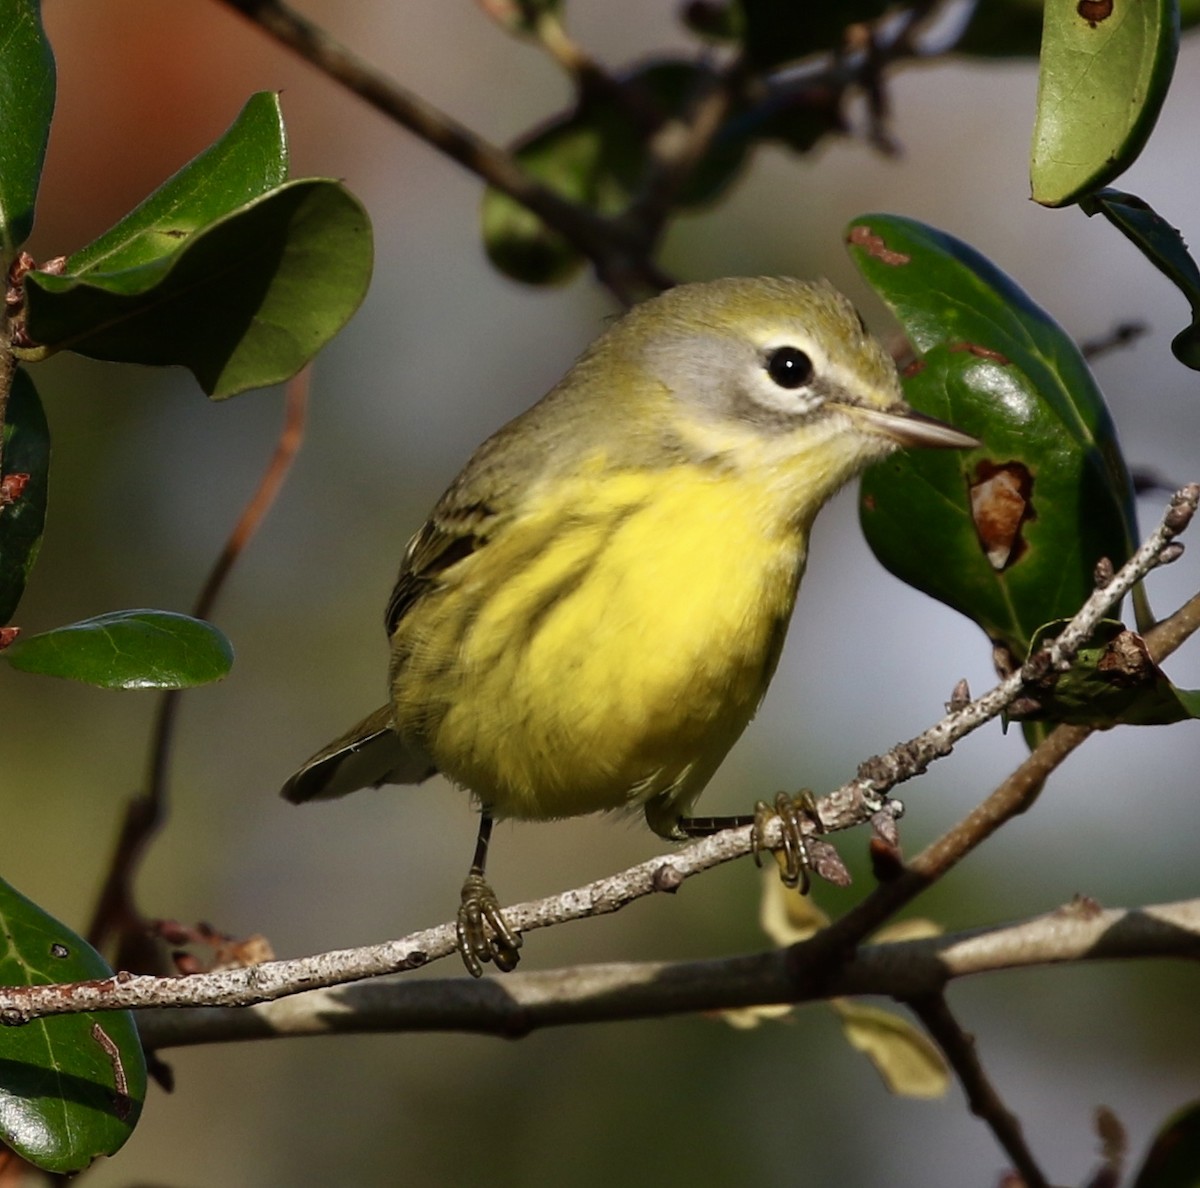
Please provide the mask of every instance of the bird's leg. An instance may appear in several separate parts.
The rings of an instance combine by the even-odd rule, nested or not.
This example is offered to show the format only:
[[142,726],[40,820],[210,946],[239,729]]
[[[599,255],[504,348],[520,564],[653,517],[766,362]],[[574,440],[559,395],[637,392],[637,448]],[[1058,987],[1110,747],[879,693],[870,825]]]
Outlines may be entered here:
[[781,824],[782,854],[781,879],[789,888],[799,888],[801,894],[807,894],[810,886],[811,856],[802,824],[805,817],[815,824],[818,832],[824,831],[812,792],[806,789],[794,797],[785,792],[778,793],[772,806],[760,800],[753,815],[697,818],[680,818],[677,826],[686,837],[704,837],[731,828],[752,826],[752,850],[757,864],[761,865],[762,839],[770,817],[778,817]]
[[468,972],[475,977],[483,976],[483,963],[492,962],[500,972],[509,972],[517,965],[523,938],[510,928],[501,911],[498,899],[485,878],[486,859],[493,826],[493,818],[488,808],[482,808],[474,860],[462,888],[456,927],[458,948]]

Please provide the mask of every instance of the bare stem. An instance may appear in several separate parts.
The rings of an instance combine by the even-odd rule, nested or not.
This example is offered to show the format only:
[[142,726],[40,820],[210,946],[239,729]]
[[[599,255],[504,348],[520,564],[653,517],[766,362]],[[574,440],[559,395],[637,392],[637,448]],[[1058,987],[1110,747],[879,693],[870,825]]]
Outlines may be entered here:
[[1049,1182],[1043,1174],[1026,1142],[1019,1120],[1005,1105],[986,1074],[978,1055],[974,1038],[963,1030],[951,1011],[943,994],[909,999],[908,1004],[938,1044],[965,1091],[971,1111],[987,1124],[1021,1176],[1024,1188],[1049,1188]]
[[[120,937],[122,966],[141,969],[151,967],[152,949],[144,922],[136,907],[133,885],[146,849],[165,821],[170,763],[181,696],[179,689],[162,694],[152,731],[146,792],[129,803],[87,934],[90,944],[102,949],[113,936]],[[284,422],[272,457],[207,578],[191,613],[198,618],[209,618],[229,574],[275,500],[303,440],[309,373],[306,368],[286,386]]]

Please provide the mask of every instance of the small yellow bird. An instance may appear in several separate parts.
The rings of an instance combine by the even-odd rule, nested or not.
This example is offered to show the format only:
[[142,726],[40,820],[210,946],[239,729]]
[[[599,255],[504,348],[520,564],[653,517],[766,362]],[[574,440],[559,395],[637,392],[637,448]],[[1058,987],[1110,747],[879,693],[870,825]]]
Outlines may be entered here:
[[810,528],[819,509],[847,480],[900,446],[972,447],[976,439],[915,412],[903,401],[895,366],[846,299],[829,285],[784,278],[731,278],[676,287],[634,308],[598,338],[547,396],[482,443],[407,546],[385,619],[391,643],[391,701],[308,761],[282,788],[291,802],[336,797],[365,786],[418,782],[439,771],[474,794],[482,809],[479,835],[458,918],[459,946],[468,969],[477,977],[488,960],[504,971],[516,964],[521,937],[508,927],[483,873],[493,818],[554,819],[605,810],[640,808],[654,832],[674,840],[692,835],[686,813],[757,709],[776,667],[805,563]]

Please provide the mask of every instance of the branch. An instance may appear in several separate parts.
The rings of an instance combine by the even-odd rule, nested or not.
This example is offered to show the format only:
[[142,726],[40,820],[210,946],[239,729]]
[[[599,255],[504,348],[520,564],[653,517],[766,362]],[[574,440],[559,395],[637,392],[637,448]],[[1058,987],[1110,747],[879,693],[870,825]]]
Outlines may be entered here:
[[[976,808],[905,867],[890,872],[890,877],[840,919],[794,949],[798,962],[810,959],[817,953],[831,954],[848,951],[957,864],[1006,822],[1029,808],[1039,795],[1048,776],[1091,735],[1093,727],[1061,724]],[[1190,523],[1200,497],[1200,485],[1190,484],[1174,494],[1159,526],[1103,592],[1119,584],[1128,590],[1133,570],[1154,567],[1155,559],[1178,556],[1171,540]],[[1159,664],[1200,627],[1200,593],[1171,616],[1146,633],[1144,639],[1152,661]],[[1078,638],[1083,610],[1054,642],[1077,646],[1087,638]],[[997,688],[1002,688],[1030,667],[1030,662]],[[1098,590],[1084,607],[1085,611],[1097,601]]]
[[622,226],[564,198],[525,171],[511,154],[495,146],[417,94],[400,86],[279,0],[221,0],[338,83],[495,188],[518,201],[567,238],[593,262],[605,283],[625,302],[663,287],[668,280],[642,256],[642,243],[629,237]]
[[1007,1108],[987,1076],[979,1059],[973,1037],[962,1029],[943,996],[939,994],[909,1000],[908,1004],[937,1043],[964,1088],[971,1111],[987,1124],[1021,1176],[1022,1188],[1049,1188],[1049,1182],[1043,1174],[1026,1142],[1019,1121]]
[[[514,1038],[548,1027],[604,1021],[624,1021],[772,1004],[822,1001],[832,996],[886,995],[902,1002],[938,995],[955,979],[1013,969],[1149,958],[1200,960],[1200,899],[1136,909],[1102,910],[1084,900],[1030,920],[918,940],[863,945],[841,968],[827,976],[816,968],[797,980],[786,949],[707,961],[591,965],[478,980],[466,978],[373,981],[316,991],[248,1008],[197,1006],[208,1001],[198,986],[203,974],[174,979],[176,1003],[190,1009],[147,1012],[138,1018],[143,1039],[150,1049],[241,1040],[372,1032],[462,1032]],[[120,1005],[138,1005],[128,995]]]
[[[874,928],[1030,802],[1046,777],[1090,732],[1087,727],[1060,726],[974,813],[839,920],[791,950],[796,966],[817,955],[817,968],[829,968]],[[303,991],[416,968],[457,951],[454,926],[446,924],[379,945],[189,976],[187,1002],[217,1005],[247,1005]],[[510,925],[520,932],[613,912],[651,893],[676,890],[688,877],[755,851],[754,828],[746,826],[724,831],[575,890],[504,910]],[[953,742],[997,714],[1022,690],[1020,671],[978,701],[952,713],[926,733],[865,765],[883,774],[866,778],[862,775],[817,802],[820,824],[805,822],[808,828],[830,832],[895,813],[880,795],[894,783],[922,771],[936,755],[950,752]],[[42,1015],[108,1008],[180,1005],[180,980],[120,974],[114,978],[75,984],[0,989],[0,1022],[23,1022]],[[1200,484],[1178,491],[1158,528],[1120,571],[1092,597],[1047,651],[1050,665],[1066,664],[1108,608],[1148,571],[1189,522],[1200,497]],[[1199,596],[1162,627],[1182,639],[1177,620],[1200,621]],[[768,822],[761,841],[768,849],[781,845],[779,821]],[[1150,634],[1146,643],[1162,655],[1163,645]]]

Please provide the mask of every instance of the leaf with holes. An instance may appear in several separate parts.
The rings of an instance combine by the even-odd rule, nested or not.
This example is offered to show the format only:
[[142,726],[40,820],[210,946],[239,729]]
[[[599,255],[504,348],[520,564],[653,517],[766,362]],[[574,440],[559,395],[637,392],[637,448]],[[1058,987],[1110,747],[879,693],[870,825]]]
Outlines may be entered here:
[[980,438],[983,446],[971,451],[904,451],[869,469],[861,486],[860,515],[867,538],[880,561],[901,579],[967,614],[1018,661],[1026,655],[1037,630],[1050,620],[1072,616],[1093,590],[1095,566],[1104,557],[1119,567],[1131,553],[1136,535],[1131,483],[1104,400],[1074,342],[1011,280],[965,243],[914,220],[891,215],[867,215],[851,224],[848,234],[852,258],[901,323],[917,355],[905,372],[904,391],[913,406]]
[[1080,195],[1104,185],[1126,170],[1141,152],[1156,121],[1171,80],[1179,43],[1179,16],[1177,0],[1046,0],[1039,74],[1038,100],[1031,157],[1032,197],[1046,206],[1062,206],[1079,199]]

